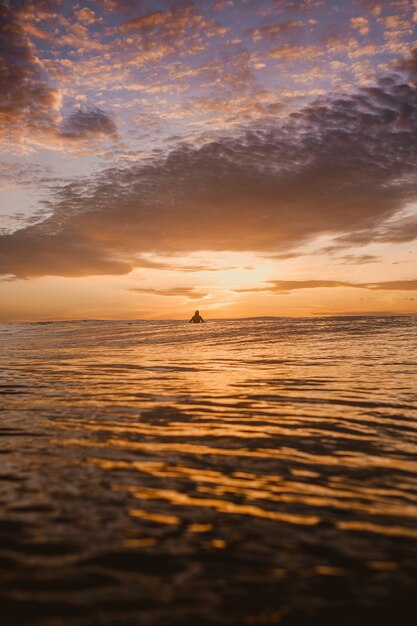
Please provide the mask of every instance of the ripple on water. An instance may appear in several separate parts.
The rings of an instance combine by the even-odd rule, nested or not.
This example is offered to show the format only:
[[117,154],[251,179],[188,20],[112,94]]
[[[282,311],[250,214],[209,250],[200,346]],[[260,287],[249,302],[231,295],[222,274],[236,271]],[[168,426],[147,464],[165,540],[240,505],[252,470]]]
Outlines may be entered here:
[[0,522],[0,612],[11,616],[8,625],[83,626],[102,625],[187,626],[217,624],[349,625],[396,619],[406,610],[415,610],[414,587],[417,571],[417,433],[413,343],[417,326],[416,318],[338,318],[330,319],[276,319],[215,321],[198,327],[178,322],[67,322],[3,327],[1,357],[0,500],[4,513]]

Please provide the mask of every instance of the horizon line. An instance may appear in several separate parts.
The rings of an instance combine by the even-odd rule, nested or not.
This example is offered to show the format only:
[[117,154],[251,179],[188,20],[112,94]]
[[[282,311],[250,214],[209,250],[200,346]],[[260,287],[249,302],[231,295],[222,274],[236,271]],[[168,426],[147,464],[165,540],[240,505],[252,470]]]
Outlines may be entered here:
[[[267,319],[292,319],[296,320],[303,319],[328,319],[370,317],[417,317],[417,312],[407,313],[379,312],[370,312],[366,313],[324,314],[319,315],[299,316],[271,315],[261,316],[245,316],[225,318],[226,317],[207,318],[204,323],[209,323],[215,321],[225,321]],[[128,323],[139,322],[180,322],[189,323],[188,318],[90,318],[75,318],[71,319],[65,318],[63,319],[18,320],[10,321],[0,321],[0,325],[29,324],[40,324],[88,322],[124,322]]]

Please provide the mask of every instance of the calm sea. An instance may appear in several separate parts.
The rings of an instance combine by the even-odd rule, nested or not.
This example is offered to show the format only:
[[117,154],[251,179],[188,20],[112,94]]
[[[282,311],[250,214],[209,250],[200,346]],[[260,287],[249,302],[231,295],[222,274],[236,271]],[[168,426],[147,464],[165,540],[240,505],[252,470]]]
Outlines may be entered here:
[[285,625],[367,625],[387,617],[401,625],[415,622],[404,614],[417,609],[417,317],[351,317],[347,318],[221,320],[193,326],[185,322],[67,322],[0,326],[0,623],[9,626],[185,626],[281,624]]

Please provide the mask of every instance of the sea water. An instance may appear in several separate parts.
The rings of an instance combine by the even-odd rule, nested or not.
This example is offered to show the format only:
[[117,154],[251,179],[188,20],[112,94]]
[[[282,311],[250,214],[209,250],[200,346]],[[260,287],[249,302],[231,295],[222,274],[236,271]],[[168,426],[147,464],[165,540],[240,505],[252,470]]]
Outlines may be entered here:
[[387,617],[405,625],[400,615],[415,608],[417,569],[417,317],[347,317],[341,318],[216,320],[196,325],[181,321],[95,321],[0,325],[0,624],[61,626],[203,626],[211,624],[351,624],[356,626]]

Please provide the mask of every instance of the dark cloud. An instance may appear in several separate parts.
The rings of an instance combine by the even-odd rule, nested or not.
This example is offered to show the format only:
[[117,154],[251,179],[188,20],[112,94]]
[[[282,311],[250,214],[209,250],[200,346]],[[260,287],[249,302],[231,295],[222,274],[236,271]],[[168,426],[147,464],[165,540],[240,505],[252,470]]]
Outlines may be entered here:
[[29,133],[40,131],[45,132],[54,126],[59,100],[59,94],[57,90],[50,87],[42,78],[41,71],[36,59],[32,53],[28,39],[19,21],[19,9],[26,8],[26,3],[15,3],[11,5],[0,2],[0,137],[7,137],[12,138],[24,132]]
[[[99,241],[95,244],[78,234],[76,227],[71,233],[67,230],[63,232],[46,232],[50,229],[44,230],[42,225],[27,228],[10,235],[0,236],[0,255],[1,261],[0,274],[11,274],[23,278],[33,277],[45,275],[66,276],[112,275],[125,274],[132,270],[132,265],[128,263],[112,257],[111,253]],[[21,252],[13,259],[6,260],[8,256],[17,245]],[[14,271],[9,271],[2,269],[9,265],[14,267]]]
[[417,47],[414,47],[406,58],[400,59],[396,63],[398,70],[405,70],[414,80],[417,76]]
[[108,136],[114,139],[117,137],[117,131],[114,123],[107,113],[97,108],[92,110],[79,109],[67,117],[64,121],[60,130],[59,135],[67,139],[82,140],[92,138],[90,137]]
[[282,254],[320,235],[339,236],[338,247],[364,244],[374,241],[409,242],[417,236],[416,217],[397,217],[408,203],[417,198],[417,86],[399,75],[385,78],[372,88],[363,89],[353,94],[318,100],[272,127],[255,129],[237,136],[225,136],[199,147],[182,144],[168,154],[124,168],[112,168],[93,178],[72,183],[57,190],[57,197],[51,204],[54,214],[42,223],[0,238],[0,272],[23,277],[51,274],[78,275],[127,272],[135,266],[139,255],[145,253],[180,254],[198,251],[253,251]]
[[[371,242],[378,243],[402,243],[410,241],[414,241],[417,237],[417,214],[407,215],[407,216],[389,220],[385,223],[378,225],[371,229],[359,229],[336,238],[335,243],[323,250],[324,252],[333,253],[350,246],[358,246],[365,245]],[[405,198],[409,193],[409,201],[415,198],[413,189],[409,190],[411,186],[409,182],[404,188]]]

